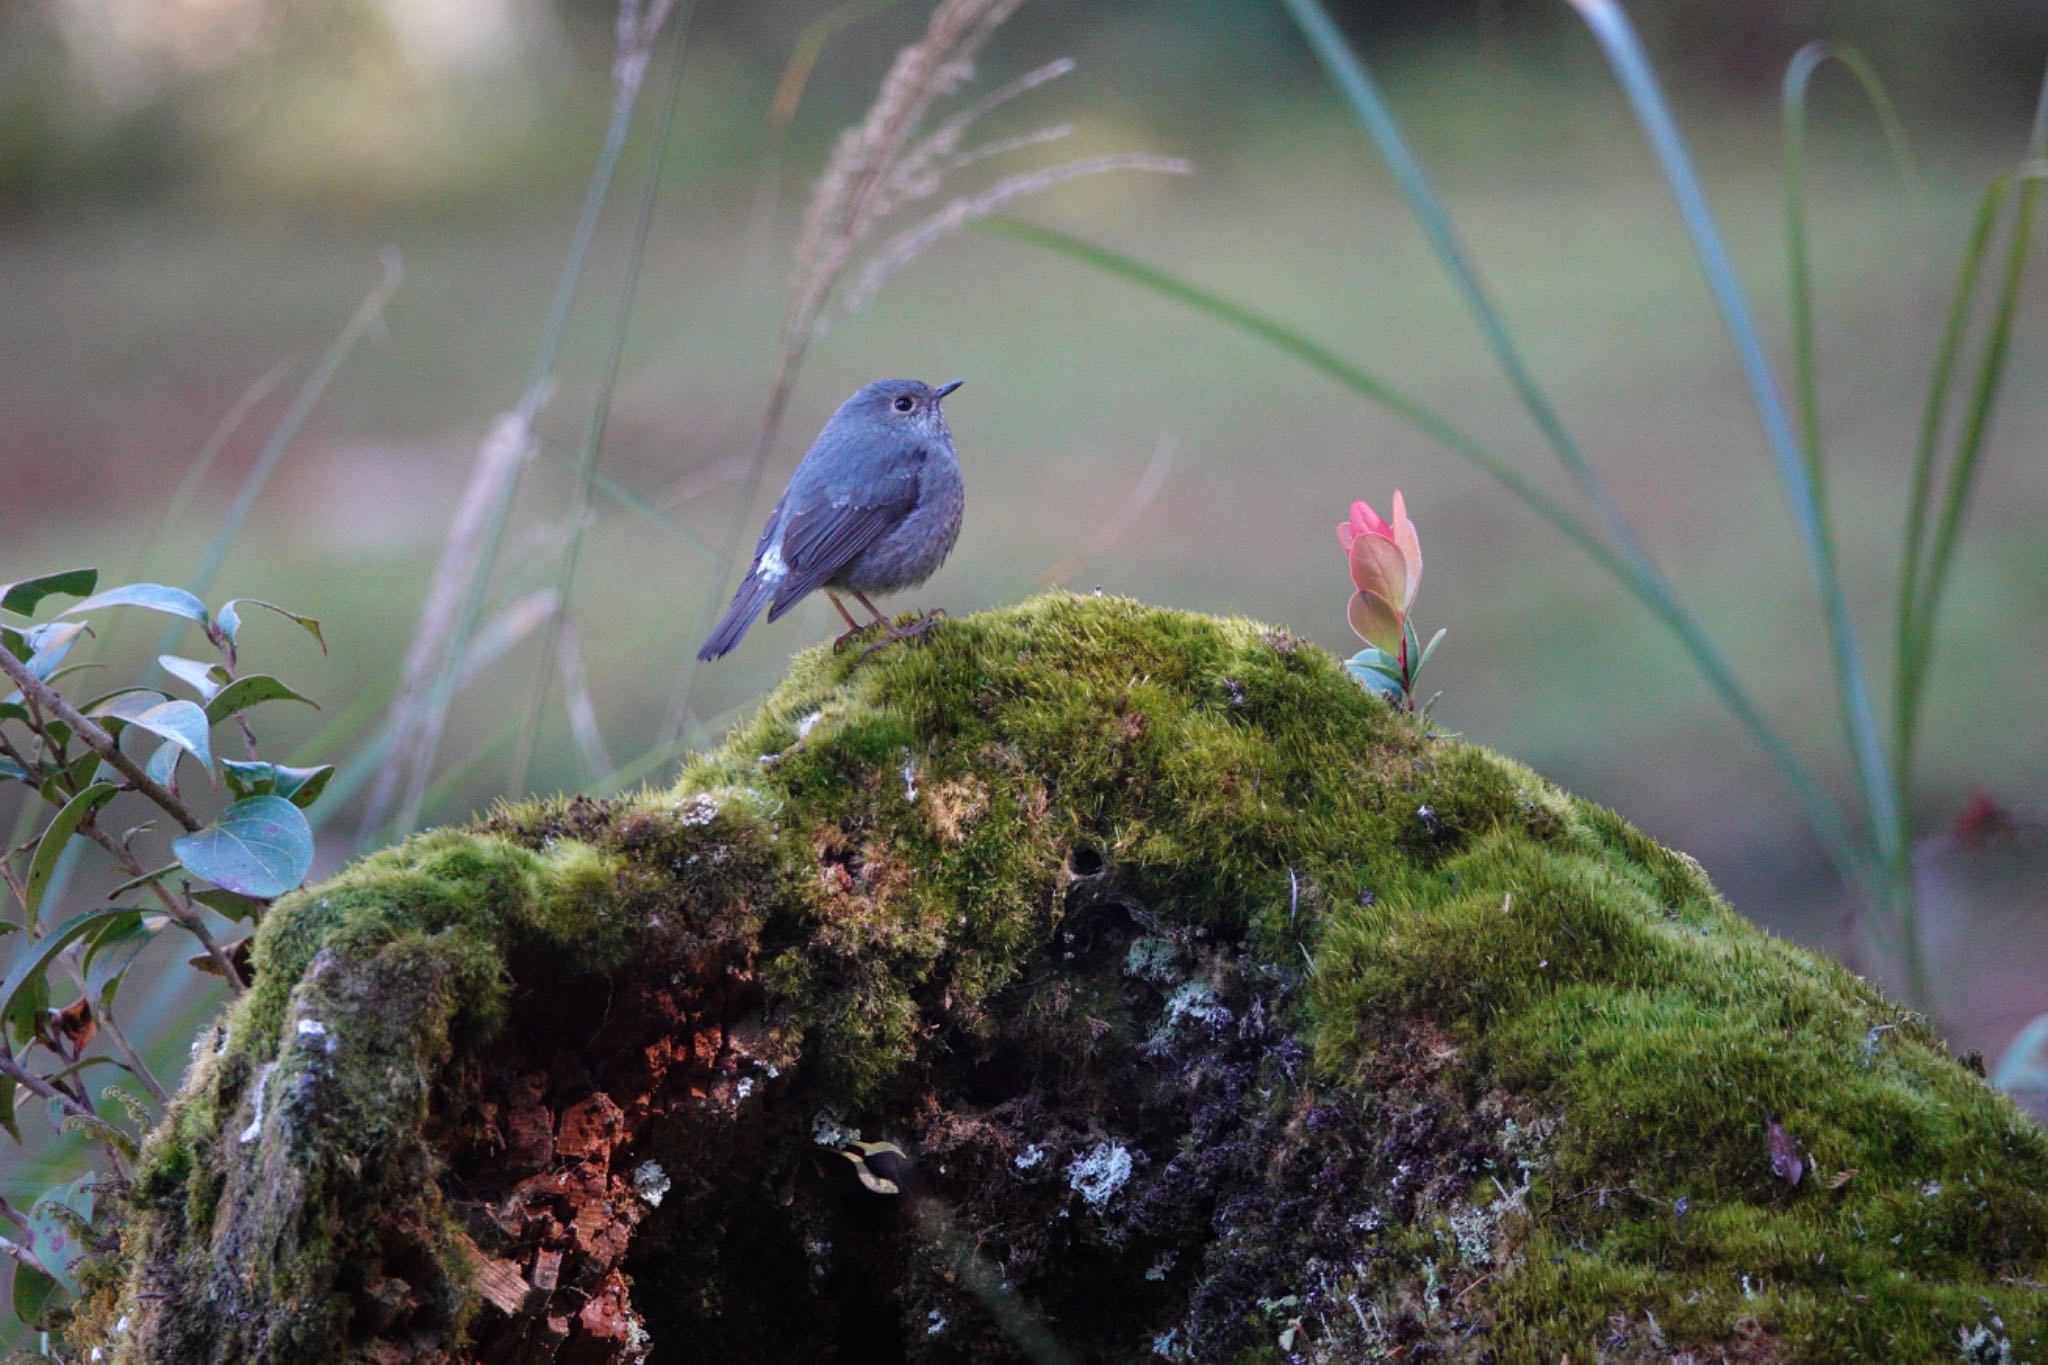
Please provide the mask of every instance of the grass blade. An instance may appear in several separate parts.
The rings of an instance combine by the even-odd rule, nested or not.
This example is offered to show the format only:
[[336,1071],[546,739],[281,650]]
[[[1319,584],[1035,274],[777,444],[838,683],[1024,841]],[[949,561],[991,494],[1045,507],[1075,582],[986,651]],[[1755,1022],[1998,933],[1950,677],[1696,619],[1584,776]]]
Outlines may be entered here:
[[1289,11],[1357,119],[1386,161],[1399,189],[1518,398],[1594,509],[1627,560],[1654,574],[1653,564],[1630,524],[1530,370],[1432,184],[1368,72],[1318,0],[1284,0]]
[[1880,866],[1895,883],[1910,884],[1906,844],[1890,762],[1881,741],[1855,631],[1805,459],[1795,438],[1762,344],[1682,138],[1632,26],[1616,0],[1571,0],[1598,40],[1656,154],[1737,353],[1783,487],[1824,614],[1845,729]]
[[614,310],[611,333],[593,406],[578,454],[567,545],[562,554],[555,592],[555,606],[549,617],[527,715],[517,749],[510,792],[523,794],[556,668],[584,537],[589,529],[592,488],[627,338],[659,189],[671,146],[689,28],[695,10],[686,5],[675,23],[665,95],[646,176],[641,189],[622,288]]
[[[185,586],[203,599],[259,497],[337,373],[358,344],[379,319],[403,277],[398,254],[388,251],[382,261],[382,279],[374,286],[302,384],[291,405],[243,481],[199,567]],[[173,626],[165,631],[157,653],[171,652],[183,627]]]
[[1885,87],[1870,63],[1855,48],[1812,42],[1799,50],[1787,67],[1783,85],[1784,153],[1784,215],[1786,227],[1790,306],[1795,358],[1795,395],[1802,450],[1821,515],[1822,533],[1828,533],[1827,507],[1814,320],[1810,241],[1805,214],[1807,119],[1811,83],[1818,70],[1833,60],[1855,78],[1873,109],[1903,179],[1917,197],[1918,177],[1901,121]]
[[[473,539],[460,554],[443,556],[451,581],[433,585],[429,607],[446,598],[453,627],[444,632],[424,615],[408,665],[408,682],[396,705],[391,730],[408,763],[394,828],[400,836],[416,828],[453,698],[454,678],[481,619],[491,579],[532,439],[532,422],[546,399],[573,302],[579,289],[642,89],[647,55],[673,8],[673,0],[651,0],[644,13],[637,3],[620,4],[613,105],[601,151],[592,172],[523,395],[513,409],[500,417],[479,456],[479,476],[471,481],[478,500]],[[381,777],[364,820],[364,831],[381,828],[394,785]],[[497,470],[483,468],[495,457],[503,460]]]
[[[2029,164],[1993,181],[1981,195],[1932,375],[1917,447],[1897,608],[1897,675],[1895,691],[1894,743],[1902,793],[1909,788],[1933,635],[1933,622],[1975,478],[1977,463],[2000,389],[2032,232],[2040,183],[2048,171],[2041,159],[2048,151],[2048,77],[2044,79],[2028,144]],[[1941,431],[1974,299],[2003,206],[2017,183],[2019,198],[2005,271],[1965,416],[1931,550],[1927,539]]]
[[1870,863],[1832,803],[1769,722],[1692,614],[1666,592],[1658,579],[1637,574],[1620,553],[1586,530],[1568,510],[1545,494],[1507,462],[1422,403],[1282,323],[1127,256],[1046,227],[998,217],[978,225],[979,229],[1042,247],[1168,299],[1267,344],[1400,417],[1416,429],[1482,469],[1608,571],[1675,634],[1710,685],[1788,783],[1817,838],[1846,877],[1863,877]]

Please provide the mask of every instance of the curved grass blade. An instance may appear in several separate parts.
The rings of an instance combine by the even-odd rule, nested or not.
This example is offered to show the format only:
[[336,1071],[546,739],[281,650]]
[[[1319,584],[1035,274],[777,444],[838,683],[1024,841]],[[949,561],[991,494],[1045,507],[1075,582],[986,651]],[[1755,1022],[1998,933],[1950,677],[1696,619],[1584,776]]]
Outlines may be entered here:
[[624,280],[613,314],[612,327],[597,392],[578,455],[568,542],[562,554],[553,610],[549,613],[525,724],[519,740],[510,792],[523,795],[554,675],[563,625],[568,612],[584,539],[590,524],[591,494],[637,294],[660,185],[670,152],[694,7],[687,6],[676,21],[665,91],[651,157],[639,196]]
[[[189,583],[190,590],[202,597],[206,594],[258,498],[337,373],[359,343],[381,317],[403,276],[397,253],[391,251],[382,259],[382,277],[366,296],[302,384],[293,401],[242,482],[221,525]],[[169,653],[176,642],[176,630],[166,630],[157,652]]]
[[[1570,0],[1596,37],[1656,155],[1734,345],[1792,514],[1806,563],[1823,609],[1846,733],[1879,866],[1897,889],[1910,886],[1906,843],[1890,761],[1881,740],[1851,616],[1805,460],[1794,435],[1765,352],[1683,140],[1633,28],[1617,0]],[[1918,998],[1926,998],[1917,981],[1912,984]]]
[[1368,399],[1482,469],[1610,573],[1674,633],[1725,706],[1753,737],[1792,789],[1810,826],[1844,876],[1861,877],[1870,864],[1832,803],[1774,728],[1694,617],[1652,576],[1646,576],[1500,457],[1422,403],[1283,324],[1152,266],[1053,229],[1008,218],[993,218],[978,228],[1042,247],[1161,296],[1259,340]]
[[1811,83],[1816,73],[1832,60],[1855,78],[1872,108],[1903,180],[1917,202],[1919,178],[1901,120],[1879,76],[1864,56],[1853,47],[1817,42],[1804,45],[1788,64],[1783,84],[1784,154],[1784,214],[1787,240],[1788,280],[1795,363],[1794,395],[1798,412],[1802,450],[1821,513],[1823,534],[1829,533],[1818,384],[1810,242],[1805,213],[1807,117]]
[[[1930,381],[1916,455],[1897,609],[1897,675],[1895,692],[1894,741],[1902,791],[1908,790],[1933,633],[1933,618],[1974,481],[1977,462],[2001,385],[2041,180],[2048,174],[2048,77],[2044,79],[2028,144],[2029,163],[1991,182],[1981,196]],[[1931,551],[1928,544],[1928,513],[1933,504],[1939,442],[1974,299],[2002,209],[2017,184],[2020,198],[2004,276],[1960,438]]]

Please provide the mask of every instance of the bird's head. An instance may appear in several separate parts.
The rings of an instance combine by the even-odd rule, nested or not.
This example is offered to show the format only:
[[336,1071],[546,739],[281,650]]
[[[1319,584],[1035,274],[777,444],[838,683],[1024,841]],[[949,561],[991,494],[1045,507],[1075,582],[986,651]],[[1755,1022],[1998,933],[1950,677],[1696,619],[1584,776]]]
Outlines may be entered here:
[[891,427],[918,434],[938,436],[947,434],[941,406],[944,398],[962,385],[960,380],[935,387],[916,380],[890,379],[877,381],[866,386],[853,396],[842,409],[842,413],[855,413],[876,426]]

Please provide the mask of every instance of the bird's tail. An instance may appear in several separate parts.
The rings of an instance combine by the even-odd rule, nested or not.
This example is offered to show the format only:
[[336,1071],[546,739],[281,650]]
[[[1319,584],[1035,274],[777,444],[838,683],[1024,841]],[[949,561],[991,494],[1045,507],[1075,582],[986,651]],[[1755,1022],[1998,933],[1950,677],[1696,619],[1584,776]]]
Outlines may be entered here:
[[762,609],[766,606],[777,585],[777,581],[751,572],[737,590],[729,609],[710,634],[696,655],[699,660],[708,661],[722,657],[736,647]]

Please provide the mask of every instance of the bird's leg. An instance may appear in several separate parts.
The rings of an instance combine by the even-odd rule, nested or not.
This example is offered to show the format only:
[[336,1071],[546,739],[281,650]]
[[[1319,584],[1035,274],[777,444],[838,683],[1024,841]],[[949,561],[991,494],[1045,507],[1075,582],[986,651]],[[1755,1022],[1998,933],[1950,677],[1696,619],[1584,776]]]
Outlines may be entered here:
[[928,632],[937,622],[937,615],[928,615],[903,628],[899,628],[863,594],[856,590],[849,589],[853,596],[876,617],[876,624],[887,632],[887,638],[869,647],[864,653],[863,658],[892,643],[916,638]]
[[835,651],[858,637],[873,627],[858,623],[849,612],[835,591],[827,587],[825,593],[848,626],[847,630],[834,639],[833,646]]

